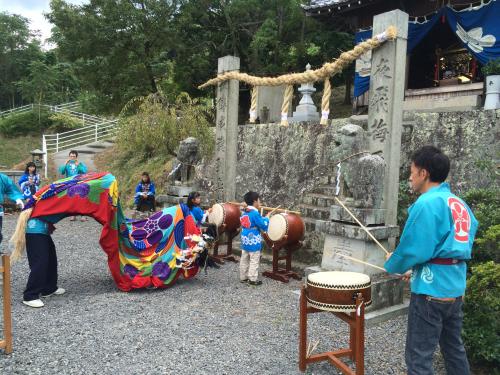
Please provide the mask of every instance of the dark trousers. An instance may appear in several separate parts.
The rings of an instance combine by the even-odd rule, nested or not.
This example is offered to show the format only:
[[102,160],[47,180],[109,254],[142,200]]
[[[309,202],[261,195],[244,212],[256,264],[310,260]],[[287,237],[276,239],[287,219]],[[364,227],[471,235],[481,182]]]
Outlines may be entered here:
[[448,375],[470,375],[469,365],[461,336],[463,316],[463,302],[461,296],[453,302],[438,301],[430,299],[425,295],[412,294],[409,307],[407,336],[405,357],[408,371],[408,375],[433,375],[433,355],[438,344],[438,342],[445,362],[446,371]]
[[155,196],[151,196],[143,197],[141,195],[137,201],[137,211],[155,211]]
[[57,290],[57,259],[55,247],[53,240],[49,235],[28,233],[26,236],[26,243],[27,255],[30,269],[30,273],[24,295],[24,300],[27,301],[38,299],[40,295],[49,295]]

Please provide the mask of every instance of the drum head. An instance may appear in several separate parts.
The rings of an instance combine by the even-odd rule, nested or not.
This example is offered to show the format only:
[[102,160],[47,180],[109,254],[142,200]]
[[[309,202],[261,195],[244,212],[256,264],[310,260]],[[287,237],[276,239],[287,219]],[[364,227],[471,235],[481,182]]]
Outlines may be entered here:
[[363,287],[370,283],[370,277],[365,274],[353,272],[331,271],[326,272],[318,272],[310,274],[307,279],[308,284],[310,284],[316,287],[331,289],[338,289],[342,290],[357,289]]
[[275,242],[279,241],[286,235],[287,231],[287,222],[285,217],[281,214],[276,214],[270,218],[268,230],[268,236],[271,241]]
[[222,205],[220,204],[215,204],[212,206],[212,210],[208,217],[208,221],[210,224],[214,224],[218,226],[219,227],[223,224],[224,216],[224,209]]

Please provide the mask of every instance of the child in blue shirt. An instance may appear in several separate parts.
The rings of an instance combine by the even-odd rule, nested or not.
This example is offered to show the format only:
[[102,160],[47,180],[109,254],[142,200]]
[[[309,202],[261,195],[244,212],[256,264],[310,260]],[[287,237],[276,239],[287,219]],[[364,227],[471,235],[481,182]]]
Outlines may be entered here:
[[187,201],[187,205],[190,211],[190,213],[194,220],[196,225],[200,228],[202,224],[204,224],[210,211],[211,210],[205,211],[200,208],[201,201],[201,197],[200,193],[196,192],[191,192],[188,196]]
[[134,201],[137,211],[146,211],[155,212],[155,185],[151,180],[148,172],[143,172],[141,176],[141,180],[136,187],[135,192],[135,197]]
[[448,157],[438,149],[432,146],[424,146],[412,156],[410,183],[413,190],[421,195],[409,209],[409,215],[398,246],[394,252],[389,254],[384,267],[390,273],[406,273],[405,279],[411,279],[411,297],[408,315],[408,323],[406,349],[406,363],[409,375],[426,374],[433,374],[432,362],[434,352],[439,342],[447,373],[455,375],[470,375],[470,370],[461,336],[463,295],[465,294],[467,262],[471,257],[471,250],[478,223],[467,204],[451,193],[449,185],[444,182],[449,172],[450,164]]
[[28,199],[38,191],[40,186],[40,176],[37,172],[35,162],[29,162],[26,166],[25,172],[20,178],[18,182],[22,191],[24,199]]
[[250,191],[244,195],[244,200],[247,206],[240,218],[240,222],[242,227],[241,238],[240,280],[240,282],[252,285],[261,285],[262,281],[258,280],[258,272],[263,240],[260,231],[267,231],[269,224],[269,215],[263,218],[259,212],[261,206],[259,193]]

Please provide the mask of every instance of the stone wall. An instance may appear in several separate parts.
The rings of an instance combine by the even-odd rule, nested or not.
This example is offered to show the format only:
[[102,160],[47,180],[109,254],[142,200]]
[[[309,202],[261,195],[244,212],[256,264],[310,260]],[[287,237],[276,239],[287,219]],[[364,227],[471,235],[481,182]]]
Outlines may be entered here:
[[498,187],[498,180],[495,180],[500,156],[500,135],[499,131],[500,123],[500,110],[492,111],[475,110],[463,112],[417,113],[406,112],[405,119],[407,124],[402,141],[401,168],[400,177],[406,178],[408,175],[409,161],[412,151],[424,145],[432,144],[442,149],[449,157],[451,161],[450,175],[448,179],[457,195],[463,193],[472,188]]
[[[240,125],[238,131],[238,143],[236,189],[237,199],[242,199],[243,194],[249,190],[259,191],[265,204],[292,208],[296,208],[305,193],[309,192],[319,185],[327,184],[329,176],[332,184],[334,183],[334,174],[329,172],[325,162],[335,146],[335,131],[351,121],[366,128],[366,122],[358,116],[354,119],[335,119],[330,126],[323,126],[318,124],[298,123],[283,127],[275,123],[269,124]],[[475,110],[464,112],[419,113],[406,112],[402,140],[401,163],[401,177],[406,180],[408,173],[409,159],[413,151],[424,144],[435,144],[451,157],[452,165],[449,179],[456,192],[463,192],[471,188],[488,187],[495,183],[493,170],[498,166],[500,110],[492,111]],[[198,181],[202,190],[208,192],[212,191],[215,172],[211,161],[198,168]],[[209,193],[208,198],[214,199]]]
[[[329,219],[332,200],[327,197],[334,194],[335,175],[327,166],[327,161],[336,150],[339,138],[336,131],[349,122],[367,128],[367,116],[354,116],[350,118],[333,120],[330,126],[306,123],[298,123],[283,127],[276,123],[239,126],[236,177],[236,198],[241,201],[248,190],[260,191],[264,204],[302,211],[306,227],[306,234],[303,248],[293,256],[295,260],[317,264],[321,262],[325,236],[324,231],[317,231],[324,221]],[[441,148],[450,156],[452,167],[449,178],[453,190],[460,194],[471,188],[499,186],[495,176],[499,155],[499,140],[500,110],[494,111],[475,110],[464,112],[420,113],[406,112],[403,123],[401,158],[400,181],[407,180],[409,172],[409,160],[413,151],[422,145],[433,144]],[[197,167],[197,182],[206,199],[205,205],[211,205],[216,201],[214,192],[215,172],[215,163],[211,160]]]

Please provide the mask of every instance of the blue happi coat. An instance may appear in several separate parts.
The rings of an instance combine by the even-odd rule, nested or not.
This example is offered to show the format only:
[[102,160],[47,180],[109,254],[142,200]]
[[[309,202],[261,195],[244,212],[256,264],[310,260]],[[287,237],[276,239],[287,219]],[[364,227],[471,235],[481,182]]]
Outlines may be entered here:
[[155,185],[153,182],[147,183],[140,181],[136,187],[134,201],[136,205],[140,202],[140,198],[143,193],[146,193],[148,197],[153,196],[155,196]]
[[194,206],[190,209],[190,213],[193,218],[195,223],[198,227],[205,222],[206,218],[206,213],[198,206]]
[[240,222],[242,227],[241,238],[241,249],[245,251],[250,252],[260,251],[262,247],[262,242],[263,240],[260,231],[267,231],[269,224],[269,218],[262,217],[256,208],[252,206],[248,206],[246,210],[240,218]]
[[[37,192],[39,190],[40,184],[40,175],[38,174],[31,175],[28,173],[24,173],[20,178],[18,182],[19,186],[20,185],[23,196],[24,199],[28,199],[31,198],[32,194]],[[31,184],[29,180],[31,176],[32,181]]]
[[[411,289],[413,293],[427,295],[440,298],[450,298],[464,295],[466,284],[466,272],[467,266],[465,261],[470,259],[473,242],[478,227],[478,223],[472,212],[465,202],[450,192],[450,188],[447,183],[443,183],[438,186],[432,188],[420,196],[417,200],[409,209],[409,216],[405,226],[398,246],[383,267],[390,273],[404,273],[412,268]],[[448,258],[464,260],[452,265],[446,265],[429,263],[430,260],[437,258]]]
[[[4,196],[8,197],[11,200],[15,202],[23,198],[22,194],[16,186],[9,177],[5,175],[0,173],[0,216],[3,216],[4,212],[3,208]],[[1,231],[1,226],[0,229]]]

